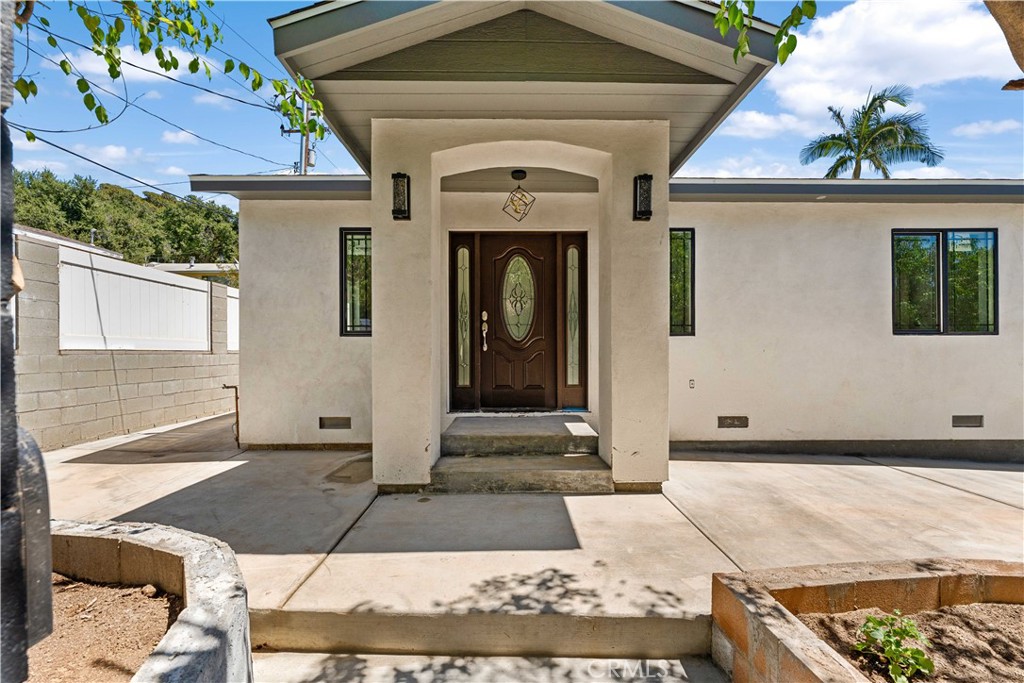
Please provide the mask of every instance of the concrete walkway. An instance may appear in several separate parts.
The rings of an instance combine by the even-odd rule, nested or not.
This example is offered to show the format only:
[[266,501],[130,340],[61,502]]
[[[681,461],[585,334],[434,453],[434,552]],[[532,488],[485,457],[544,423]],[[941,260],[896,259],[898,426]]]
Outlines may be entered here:
[[280,608],[340,540],[376,497],[367,453],[311,451],[241,451],[232,437],[233,414],[171,427],[152,430],[45,453],[53,518],[81,520],[147,521],[179,527],[221,539],[234,549],[248,587],[250,608]]
[[[635,623],[656,657],[660,638],[682,643],[706,630],[712,572],[826,562],[946,556],[1024,560],[1024,468],[1019,465],[822,456],[765,456],[674,453],[663,495],[569,496],[546,494],[375,497],[367,453],[238,450],[231,437],[230,416],[46,453],[53,516],[60,518],[147,521],[173,525],[221,538],[235,549],[248,586],[255,645],[268,637],[278,648],[292,636],[303,640],[305,650],[469,654],[476,645],[495,655],[526,645],[529,654],[577,657],[617,656],[616,643],[630,641],[628,629],[588,644],[583,625],[606,619],[619,630]],[[580,671],[577,660],[476,659],[472,665],[444,657],[409,657],[400,664],[385,658],[282,654],[257,657],[257,673],[278,680],[283,666],[290,680],[330,680],[333,672],[361,669],[359,680],[371,680],[384,669],[430,672],[433,680],[470,680],[459,671],[524,671],[524,662],[537,662],[538,672]],[[522,633],[490,632],[484,618],[462,651],[438,651],[456,619],[468,615],[544,616],[541,626],[522,621]],[[675,680],[715,680],[709,675],[681,672]],[[535,680],[587,680],[554,673]],[[416,631],[418,616],[433,627]],[[310,626],[291,629],[311,617]],[[700,627],[686,631],[686,620]]]

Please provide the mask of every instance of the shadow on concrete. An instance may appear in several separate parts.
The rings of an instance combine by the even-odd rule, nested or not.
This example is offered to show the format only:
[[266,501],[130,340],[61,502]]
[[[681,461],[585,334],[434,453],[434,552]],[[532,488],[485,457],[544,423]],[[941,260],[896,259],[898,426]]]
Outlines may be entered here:
[[502,551],[509,550],[572,550],[581,548],[563,495],[550,494],[510,495],[482,494],[421,496],[413,495],[379,497],[335,550],[335,554]]
[[595,615],[605,612],[599,594],[596,590],[579,586],[579,579],[575,574],[553,567],[529,574],[516,573],[493,577],[472,585],[473,594],[447,602],[435,601],[434,606],[456,613],[546,614]]
[[840,455],[818,454],[758,454],[750,453],[693,451],[674,450],[670,452],[670,461],[770,464],[800,464],[846,466],[876,466],[976,470],[1018,472],[1024,471],[1024,463],[963,460],[948,459],[866,455],[855,453]]
[[387,665],[388,658],[350,655],[324,655],[316,664],[316,671],[307,671],[304,680],[320,683],[343,681],[358,683],[426,683],[448,683],[478,681],[530,683],[588,683],[596,681],[669,682],[700,681],[704,683],[724,683],[727,679],[707,657],[686,657],[681,660],[629,659],[557,659],[545,657],[501,658],[471,657],[439,657],[419,658],[413,663]]
[[74,464],[142,464],[188,462],[209,462],[229,459],[245,451],[236,445],[233,434],[234,414],[227,414],[164,432],[154,433],[140,432],[144,437],[124,444],[65,461]]
[[348,527],[365,511],[377,494],[373,482],[349,483],[333,481],[329,478],[348,462],[365,456],[357,453],[327,452],[249,451],[224,464],[232,467],[193,484],[179,488],[153,501],[117,516],[114,521],[159,523],[184,529],[223,540],[238,554],[301,554],[329,552]]

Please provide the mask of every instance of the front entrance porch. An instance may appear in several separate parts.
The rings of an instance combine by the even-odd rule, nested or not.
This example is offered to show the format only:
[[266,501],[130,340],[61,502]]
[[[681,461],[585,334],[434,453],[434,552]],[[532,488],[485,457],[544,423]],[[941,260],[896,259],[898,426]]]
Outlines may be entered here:
[[[609,467],[615,490],[656,491],[668,475],[668,195],[658,178],[666,167],[669,126],[663,121],[627,121],[374,119],[373,124],[373,166],[386,177],[408,178],[408,215],[394,219],[392,187],[373,182],[369,220],[373,236],[372,430],[374,481],[385,491],[416,491],[436,483],[435,476],[449,471],[451,460],[441,465],[443,433],[467,411],[586,409],[584,420],[602,435],[597,450],[576,461],[573,470],[599,458],[606,467],[585,470],[604,479]],[[501,211],[510,191],[491,184],[494,171],[509,168],[531,169],[526,181],[538,197],[528,216],[517,222]],[[479,468],[505,463],[516,472],[524,467],[518,459],[459,464],[457,478],[487,478],[484,490],[538,490],[522,482],[506,489]],[[651,216],[638,218],[633,206],[636,178],[652,176]],[[565,459],[551,463],[548,472],[564,472]],[[539,459],[530,475],[539,476]]]
[[506,493],[529,492],[586,493],[614,493],[611,468],[598,456],[599,436],[580,416],[566,415],[548,416],[484,417],[458,417],[442,435],[441,443],[442,456],[431,470],[431,484],[426,491],[440,493]]

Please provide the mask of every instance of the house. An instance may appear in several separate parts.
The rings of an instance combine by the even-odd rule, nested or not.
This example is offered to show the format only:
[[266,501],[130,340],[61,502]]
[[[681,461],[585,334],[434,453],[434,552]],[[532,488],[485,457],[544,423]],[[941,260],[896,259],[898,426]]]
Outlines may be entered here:
[[445,436],[459,419],[540,413],[565,417],[565,429],[597,432],[597,451],[618,491],[656,490],[667,477],[670,443],[700,449],[956,456],[1018,460],[1024,457],[1023,190],[1021,180],[861,181],[675,179],[674,174],[774,64],[773,27],[754,22],[749,56],[734,63],[732,48],[712,27],[713,6],[700,1],[326,2],[272,20],[276,51],[286,68],[313,80],[331,126],[366,176],[192,176],[192,190],[230,193],[240,200],[240,258],[246,295],[241,308],[241,440],[255,446],[372,448],[374,479],[384,491],[416,490],[435,479]]

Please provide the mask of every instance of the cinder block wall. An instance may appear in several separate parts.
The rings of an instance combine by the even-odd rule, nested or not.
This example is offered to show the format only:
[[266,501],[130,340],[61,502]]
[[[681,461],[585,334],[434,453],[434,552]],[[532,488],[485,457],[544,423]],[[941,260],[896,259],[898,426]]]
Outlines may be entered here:
[[17,296],[17,345],[15,363],[17,378],[17,409],[20,425],[30,432],[44,451],[110,436],[235,410],[233,393],[221,387],[238,383],[238,353],[227,351],[226,286],[215,284],[211,287],[211,351],[59,351],[58,247],[54,245],[19,236],[16,249],[26,279],[26,289]]

